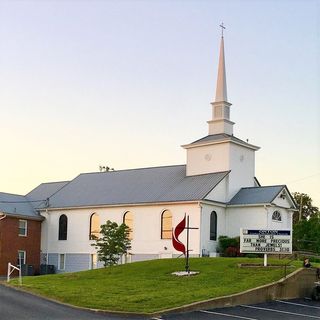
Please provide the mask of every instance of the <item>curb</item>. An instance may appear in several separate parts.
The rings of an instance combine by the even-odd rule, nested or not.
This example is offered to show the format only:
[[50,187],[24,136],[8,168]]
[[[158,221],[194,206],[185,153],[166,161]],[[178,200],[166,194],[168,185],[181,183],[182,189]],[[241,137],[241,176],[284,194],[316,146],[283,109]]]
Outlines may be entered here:
[[308,285],[314,282],[315,273],[315,269],[311,268],[311,269],[300,268],[293,272],[286,277],[274,282],[241,292],[229,295],[201,301],[173,308],[165,309],[150,313],[125,312],[81,307],[66,303],[34,293],[19,287],[13,286],[4,282],[0,282],[0,285],[2,285],[18,291],[33,295],[39,298],[50,301],[54,303],[81,310],[97,313],[115,315],[127,317],[135,317],[139,318],[154,317],[170,313],[178,313],[196,311],[205,308],[217,308],[234,306],[244,304],[260,303],[276,299],[285,299],[296,298],[300,296],[304,296],[307,291],[313,287]]

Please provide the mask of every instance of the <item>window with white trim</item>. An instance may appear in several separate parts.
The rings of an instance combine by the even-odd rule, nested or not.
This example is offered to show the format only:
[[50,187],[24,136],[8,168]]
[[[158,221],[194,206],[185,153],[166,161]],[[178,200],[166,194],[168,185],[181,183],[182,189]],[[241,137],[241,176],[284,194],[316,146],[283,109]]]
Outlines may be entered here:
[[17,263],[20,268],[21,266],[22,265],[26,264],[26,251],[22,250],[18,250],[18,257],[17,261],[18,259]]
[[61,270],[65,270],[65,254],[59,254],[59,258],[58,269]]
[[128,226],[129,230],[129,237],[128,237],[131,241],[133,238],[133,213],[129,211],[127,211],[124,215],[123,219],[123,223]]
[[59,218],[59,225],[58,240],[67,240],[67,235],[68,219],[66,215],[62,214]]
[[100,219],[98,214],[97,213],[93,213],[90,217],[90,230],[89,239],[91,240],[95,240],[99,238],[100,234]]
[[274,221],[281,222],[282,220],[281,214],[280,212],[276,210],[276,211],[273,212],[272,216],[272,220]]
[[25,220],[19,220],[19,228],[18,235],[21,236],[27,236],[27,221]]
[[210,215],[210,240],[212,240],[216,241],[217,239],[217,213],[214,211],[212,211]]
[[172,239],[172,215],[170,211],[168,210],[164,210],[161,216],[161,239]]

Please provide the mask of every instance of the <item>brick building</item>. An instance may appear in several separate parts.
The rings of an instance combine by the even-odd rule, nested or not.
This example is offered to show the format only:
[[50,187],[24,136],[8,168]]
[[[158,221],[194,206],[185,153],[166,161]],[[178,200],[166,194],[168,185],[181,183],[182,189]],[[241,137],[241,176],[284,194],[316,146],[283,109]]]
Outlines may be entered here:
[[41,225],[42,217],[36,213],[31,204],[24,196],[5,193],[0,193],[0,276],[7,275],[7,267],[9,262],[14,265],[26,264],[32,266],[31,269],[34,273],[39,273],[40,261]]

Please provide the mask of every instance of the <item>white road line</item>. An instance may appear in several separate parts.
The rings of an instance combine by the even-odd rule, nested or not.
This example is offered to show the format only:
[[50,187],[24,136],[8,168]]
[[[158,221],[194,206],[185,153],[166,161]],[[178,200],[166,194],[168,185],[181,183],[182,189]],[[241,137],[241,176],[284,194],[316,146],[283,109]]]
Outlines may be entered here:
[[249,320],[259,320],[256,318],[252,318],[244,317],[236,315],[228,314],[217,312],[210,311],[204,310],[199,310],[199,312],[207,313],[210,314],[221,315],[223,316],[235,318]]
[[293,305],[307,307],[309,308],[320,309],[320,307],[312,306],[304,304],[296,303],[286,301],[278,300],[274,300],[281,303]]
[[320,317],[309,315],[302,314],[290,312],[282,311],[273,309],[258,307],[246,305],[239,305],[242,307],[255,309],[260,310],[275,312],[280,313],[289,314],[298,316],[302,316],[307,318],[320,319]]

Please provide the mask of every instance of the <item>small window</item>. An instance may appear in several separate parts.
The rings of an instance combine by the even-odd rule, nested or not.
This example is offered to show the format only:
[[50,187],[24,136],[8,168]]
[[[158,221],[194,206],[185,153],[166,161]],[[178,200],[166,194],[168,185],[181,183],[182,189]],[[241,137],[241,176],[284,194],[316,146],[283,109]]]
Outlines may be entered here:
[[281,213],[278,211],[274,211],[272,215],[272,220],[275,221],[281,222],[282,220]]
[[97,213],[93,213],[90,218],[90,230],[89,239],[92,240],[98,239],[100,234],[100,219],[98,214]]
[[19,220],[19,233],[18,231],[19,236],[27,236],[27,221],[25,220]]
[[217,239],[217,215],[215,211],[212,211],[210,217],[210,240],[212,240],[216,241]]
[[125,213],[123,219],[123,223],[127,225],[129,228],[129,239],[132,240],[133,238],[133,216],[132,212],[129,211]]
[[65,268],[65,254],[59,254],[59,270],[64,270]]
[[97,254],[91,254],[91,269],[96,269],[97,267]]
[[17,261],[18,259],[17,263],[19,267],[20,266],[26,264],[26,251],[22,250],[18,250],[18,258]]
[[59,232],[58,239],[61,240],[67,240],[67,229],[68,221],[67,216],[63,214],[63,215],[60,216],[59,221]]
[[170,211],[168,210],[166,210],[162,213],[161,218],[161,239],[172,239],[172,215]]

